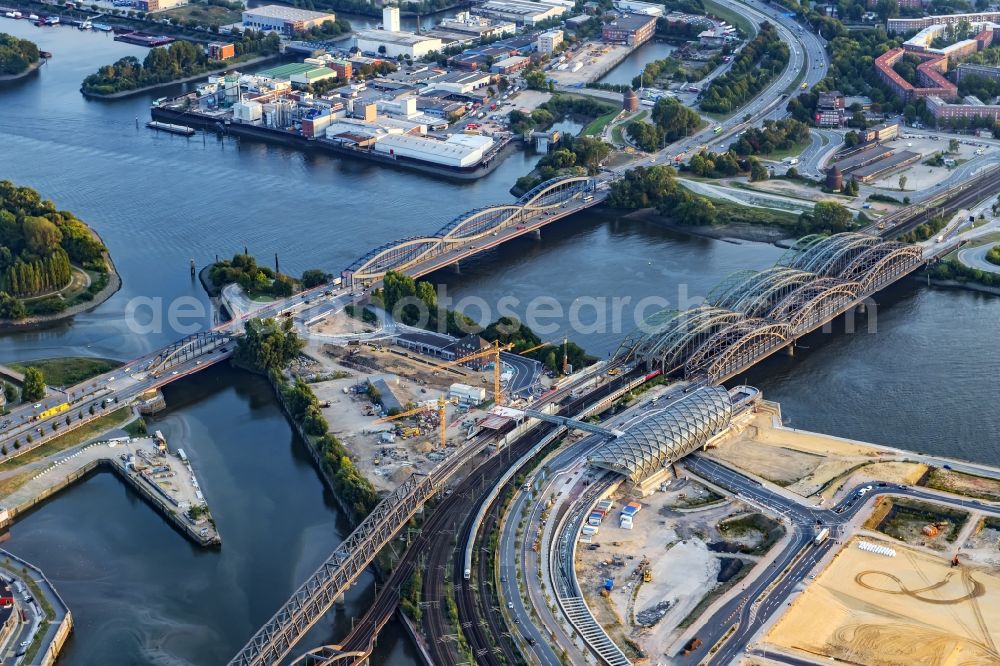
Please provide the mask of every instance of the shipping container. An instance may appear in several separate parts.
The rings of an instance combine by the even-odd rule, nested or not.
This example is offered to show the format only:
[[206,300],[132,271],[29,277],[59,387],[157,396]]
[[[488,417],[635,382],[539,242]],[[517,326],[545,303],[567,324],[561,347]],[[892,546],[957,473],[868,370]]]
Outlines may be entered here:
[[600,513],[596,512],[592,512],[588,519],[588,525],[593,526],[599,526],[603,517]]
[[599,532],[599,528],[595,526],[589,525],[585,525],[581,530],[581,534],[584,536],[591,536],[595,535]]

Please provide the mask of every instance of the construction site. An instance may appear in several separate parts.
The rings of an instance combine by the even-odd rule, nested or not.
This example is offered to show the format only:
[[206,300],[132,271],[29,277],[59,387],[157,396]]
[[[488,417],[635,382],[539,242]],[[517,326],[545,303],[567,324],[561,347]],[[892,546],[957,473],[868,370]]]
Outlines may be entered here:
[[576,563],[577,576],[588,605],[597,620],[619,646],[631,646],[636,655],[647,655],[653,664],[670,657],[669,648],[710,603],[738,584],[784,535],[784,527],[740,502],[724,498],[711,488],[681,476],[641,502],[641,510],[635,514],[634,527],[622,527],[607,519],[589,544],[579,544]]
[[[1000,626],[994,620],[1000,616],[1000,579],[995,572],[918,548],[862,536],[849,540],[829,565],[793,602],[765,639],[771,645],[802,657],[822,657],[877,666],[896,664],[964,664],[984,666],[1000,662],[997,642],[1000,638]],[[865,544],[880,544],[885,548],[876,553]]]
[[354,463],[378,490],[392,490],[414,472],[427,473],[454,449],[485,428],[497,429],[517,415],[503,409],[503,405],[520,404],[522,397],[504,394],[511,372],[499,357],[506,347],[490,345],[476,352],[448,360],[382,342],[361,343],[342,346],[314,341],[306,348],[304,357],[294,368],[295,373],[309,383],[319,402],[330,432],[343,443]]

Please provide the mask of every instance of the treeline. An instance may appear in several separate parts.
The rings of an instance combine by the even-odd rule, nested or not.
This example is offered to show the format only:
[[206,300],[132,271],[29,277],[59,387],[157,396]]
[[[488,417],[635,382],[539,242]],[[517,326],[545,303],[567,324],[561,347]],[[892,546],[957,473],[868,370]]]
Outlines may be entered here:
[[[191,42],[181,40],[164,47],[151,48],[142,62],[133,56],[123,57],[113,64],[104,66],[84,79],[81,90],[89,94],[105,95],[137,89],[147,86],[165,83],[200,74],[224,66],[225,62],[210,60],[202,47]],[[280,37],[276,34],[247,30],[234,43],[237,55],[276,53],[280,46]]]
[[[424,281],[417,281],[406,275],[390,271],[383,278],[383,287],[378,294],[386,310],[403,323],[459,337],[475,333],[491,342],[497,340],[502,344],[514,343],[514,353],[541,345],[542,341],[531,329],[512,317],[504,317],[484,328],[462,313],[440,307],[437,302],[434,284]],[[552,356],[552,347],[543,347],[527,355],[540,361],[554,372],[561,372],[560,362]],[[567,343],[568,361],[576,367],[582,367],[596,360],[586,355],[585,351],[573,343]]]
[[750,181],[760,181],[769,179],[768,170],[754,157],[740,157],[731,149],[723,153],[712,153],[704,150],[694,155],[685,169],[699,176],[712,178],[729,177],[742,173],[748,173]]
[[31,41],[21,39],[5,33],[0,33],[0,75],[15,75],[23,73],[33,64],[38,62],[40,56],[38,46]]
[[561,175],[575,175],[596,174],[601,163],[610,155],[611,146],[598,138],[563,136],[553,149],[537,161],[534,173],[521,177],[516,181],[515,190],[521,193],[527,192],[537,184]]
[[935,263],[929,268],[930,276],[935,279],[962,282],[976,282],[991,287],[1000,288],[1000,274],[968,267],[953,259],[946,259]]
[[751,128],[742,133],[737,140],[731,147],[735,153],[742,156],[757,155],[768,155],[777,150],[786,150],[809,140],[809,127],[806,123],[793,119],[765,120],[762,128]]
[[297,283],[292,277],[277,272],[265,266],[259,266],[253,256],[246,254],[235,254],[231,260],[224,260],[211,265],[208,275],[213,284],[217,287],[221,287],[227,284],[236,283],[250,296],[259,295],[268,295],[280,298],[292,295],[296,289]]
[[280,325],[272,319],[251,319],[246,324],[246,334],[238,340],[233,359],[238,365],[267,374],[275,386],[292,420],[299,424],[306,436],[308,445],[315,448],[319,455],[323,469],[333,485],[334,492],[351,507],[357,520],[366,516],[378,502],[377,492],[370,482],[357,470],[340,441],[328,432],[328,424],[321,412],[318,401],[308,384],[299,379],[289,382],[281,372],[301,351],[303,343],[293,329],[291,319],[286,319]]
[[223,260],[212,264],[209,268],[208,276],[214,286],[220,288],[226,284],[237,283],[249,296],[267,295],[279,298],[290,296],[302,287],[308,289],[324,284],[330,281],[333,276],[318,269],[305,270],[300,280],[258,264],[255,257],[245,253],[235,254],[231,260]]
[[696,112],[680,104],[675,98],[661,97],[654,106],[651,113],[652,123],[641,121],[631,121],[625,129],[630,139],[644,151],[653,152],[668,144],[695,133],[702,125],[702,120]]
[[779,225],[798,235],[817,233],[831,234],[853,229],[858,226],[850,210],[835,202],[818,202],[812,211],[795,217],[772,210],[710,200],[706,197],[693,193],[677,184],[675,170],[667,165],[634,168],[612,184],[608,200],[610,206],[625,209],[656,208],[660,214],[681,225],[704,226],[719,224]]
[[69,212],[56,210],[51,201],[43,201],[38,193],[31,188],[19,187],[8,181],[0,181],[0,307],[0,317],[14,319],[23,317],[26,313],[22,305],[15,304],[16,298],[33,296],[65,287],[71,281],[71,262],[100,273],[106,271],[104,255],[105,249],[85,224]]
[[788,45],[781,40],[774,25],[766,22],[761,25],[758,35],[748,43],[735,58],[731,67],[727,72],[713,80],[704,94],[700,104],[701,110],[717,113],[728,113],[738,109],[763,90],[770,81],[784,69],[788,62],[790,53]]

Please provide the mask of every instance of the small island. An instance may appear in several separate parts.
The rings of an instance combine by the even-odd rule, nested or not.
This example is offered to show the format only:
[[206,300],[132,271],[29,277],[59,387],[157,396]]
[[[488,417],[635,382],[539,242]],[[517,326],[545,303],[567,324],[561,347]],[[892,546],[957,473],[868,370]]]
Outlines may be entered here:
[[41,58],[37,45],[30,41],[21,39],[6,33],[0,33],[0,81],[6,81],[20,78],[33,72],[44,62]]
[[233,64],[259,62],[274,56],[279,53],[280,39],[276,33],[267,33],[248,30],[233,41],[235,57],[225,61],[211,59],[203,46],[187,41],[177,41],[166,47],[151,48],[142,62],[133,56],[124,57],[112,64],[101,67],[97,72],[86,77],[81,86],[81,93],[92,97],[115,98],[135,94],[165,85],[187,81],[228,70]]
[[51,201],[43,200],[39,193],[28,187],[20,187],[9,181],[0,181],[0,326],[26,326],[62,319],[98,305],[116,291],[120,284],[103,243],[89,227],[70,212],[57,210]]

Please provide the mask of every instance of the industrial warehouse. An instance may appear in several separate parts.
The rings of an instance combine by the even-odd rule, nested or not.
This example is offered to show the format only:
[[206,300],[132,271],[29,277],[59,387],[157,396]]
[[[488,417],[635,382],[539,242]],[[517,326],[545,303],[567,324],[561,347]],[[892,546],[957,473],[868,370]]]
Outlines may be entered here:
[[242,136],[271,140],[291,145],[331,151],[462,178],[480,177],[493,168],[494,160],[513,137],[507,132],[482,133],[478,131],[448,132],[448,118],[466,113],[484,103],[484,91],[498,75],[488,72],[448,71],[427,65],[414,65],[381,79],[346,84],[318,97],[305,90],[320,81],[349,79],[353,68],[372,60],[360,55],[348,60],[324,56],[262,70],[254,74],[232,73],[211,77],[194,92],[162,102],[151,111],[157,121],[179,121]]

